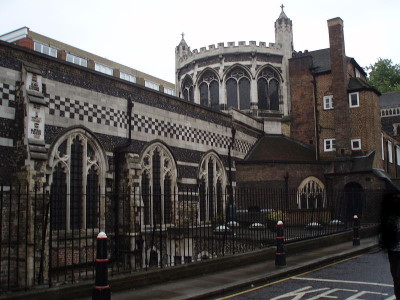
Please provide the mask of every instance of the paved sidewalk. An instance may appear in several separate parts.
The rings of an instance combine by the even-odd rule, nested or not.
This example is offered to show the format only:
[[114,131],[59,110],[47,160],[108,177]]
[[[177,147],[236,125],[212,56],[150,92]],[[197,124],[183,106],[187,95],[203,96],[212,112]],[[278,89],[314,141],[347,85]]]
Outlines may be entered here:
[[135,289],[112,293],[112,300],[123,300],[127,299],[142,300],[171,299],[177,300],[182,299],[208,299],[215,298],[222,293],[233,289],[251,287],[252,284],[274,279],[279,277],[288,276],[308,270],[310,267],[324,264],[347,257],[368,251],[377,247],[377,236],[369,238],[361,239],[361,246],[352,246],[351,242],[343,243],[328,247],[321,248],[298,254],[292,253],[288,253],[287,258],[287,265],[284,267],[275,267],[275,260],[268,260],[263,263],[259,263],[208,274],[199,274],[197,276],[186,279],[157,284]]

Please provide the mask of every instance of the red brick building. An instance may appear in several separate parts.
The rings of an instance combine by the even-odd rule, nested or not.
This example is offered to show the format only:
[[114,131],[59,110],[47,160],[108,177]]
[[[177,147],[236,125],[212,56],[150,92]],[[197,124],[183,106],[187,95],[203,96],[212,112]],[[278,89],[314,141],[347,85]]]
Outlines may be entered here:
[[[364,216],[379,210],[379,203],[376,198],[376,191],[385,192],[391,189],[397,189],[394,180],[398,175],[398,148],[395,140],[382,130],[379,99],[381,93],[367,83],[365,71],[358,64],[355,59],[346,56],[343,28],[343,22],[340,18],[328,19],[330,48],[313,51],[295,52],[289,62],[290,96],[291,100],[290,137],[278,136],[265,136],[242,162],[237,163],[237,182],[244,186],[250,184],[259,186],[288,188],[301,192],[302,188],[320,189],[325,191],[364,192],[365,198],[345,199],[345,207],[350,217],[354,213],[364,213]],[[297,200],[298,207],[303,208],[301,202]]]

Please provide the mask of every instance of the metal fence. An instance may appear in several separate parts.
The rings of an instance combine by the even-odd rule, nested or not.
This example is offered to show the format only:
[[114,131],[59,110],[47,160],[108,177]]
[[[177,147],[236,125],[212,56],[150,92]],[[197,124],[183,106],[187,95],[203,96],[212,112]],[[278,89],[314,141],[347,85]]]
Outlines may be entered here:
[[285,225],[285,241],[290,242],[331,234],[351,229],[353,214],[359,215],[363,227],[377,221],[382,191],[355,192],[336,191],[303,195],[294,190],[274,189],[235,189],[233,197],[221,192],[205,193],[198,189],[173,191],[168,194],[135,194],[129,189],[121,189],[117,196],[113,193],[103,194],[98,191],[74,195],[63,192],[39,190],[30,191],[24,187],[0,187],[0,293],[46,285],[51,286],[74,283],[94,279],[94,262],[96,255],[96,237],[99,231],[105,231],[109,239],[109,268],[110,276],[123,273],[140,272],[155,268],[163,268],[183,264],[188,264],[227,255],[249,252],[275,245],[276,222],[281,219]]

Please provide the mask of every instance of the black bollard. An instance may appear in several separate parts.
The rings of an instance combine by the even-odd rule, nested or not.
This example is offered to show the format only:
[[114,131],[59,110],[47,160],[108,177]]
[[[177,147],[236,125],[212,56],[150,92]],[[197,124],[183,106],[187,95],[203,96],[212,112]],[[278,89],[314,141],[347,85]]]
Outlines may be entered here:
[[108,266],[107,249],[107,237],[104,232],[100,232],[97,237],[97,247],[96,264],[95,285],[92,292],[92,300],[111,300],[111,292],[110,287],[108,283],[108,269],[107,264]]
[[353,222],[353,246],[359,246],[360,244],[359,226],[359,219],[357,215],[354,215]]
[[284,251],[284,234],[283,225],[284,225],[282,221],[278,221],[277,225],[276,244],[277,249],[276,250],[275,265],[278,266],[285,266],[286,264],[286,254]]

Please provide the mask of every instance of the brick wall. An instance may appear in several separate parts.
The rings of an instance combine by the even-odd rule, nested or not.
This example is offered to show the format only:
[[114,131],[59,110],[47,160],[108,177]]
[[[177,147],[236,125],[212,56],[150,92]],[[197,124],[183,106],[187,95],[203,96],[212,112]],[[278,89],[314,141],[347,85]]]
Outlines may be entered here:
[[323,164],[314,164],[303,163],[299,164],[295,163],[286,163],[270,162],[253,164],[249,163],[243,163],[237,162],[236,178],[238,183],[238,187],[244,187],[248,188],[252,187],[275,188],[285,188],[285,176],[288,176],[288,185],[289,189],[297,189],[303,180],[311,176],[313,176],[324,182],[323,170],[327,167]]
[[332,76],[331,72],[326,74],[323,74],[316,77],[317,95],[317,118],[318,122],[319,150],[319,155],[322,160],[334,159],[335,155],[335,152],[324,152],[324,140],[329,139],[336,138],[335,114],[337,97],[333,96],[333,109],[324,110],[323,97],[325,96],[334,95],[332,84]]
[[34,48],[34,41],[30,38],[24,38],[15,42],[16,45],[20,46],[33,50]]
[[339,17],[334,19],[328,20],[328,24],[330,47],[331,73],[332,73],[332,93],[335,99],[334,110],[335,127],[336,149],[337,149],[336,154],[340,156],[349,154],[349,133],[347,124],[348,120],[348,108],[347,87],[348,81],[346,59],[344,39],[343,28],[343,22]]
[[290,88],[290,92],[292,101],[291,114],[291,121],[290,134],[291,138],[298,140],[307,145],[315,145],[315,133],[314,110],[314,95],[313,78],[309,70],[312,66],[312,56],[305,56],[293,58],[289,60]]
[[[379,155],[377,158],[381,164],[381,168],[385,170],[385,172],[387,172],[391,178],[398,178],[400,175],[400,166],[397,164],[400,164],[400,157],[397,157],[397,152],[396,148],[398,144],[398,141],[386,133],[383,133],[383,137],[381,134],[380,137],[379,144],[379,148],[382,149],[382,137],[383,139],[383,154],[384,159],[382,161],[382,155],[381,151]],[[387,142],[391,142],[391,146],[392,158],[390,163],[389,156],[389,143]]]

